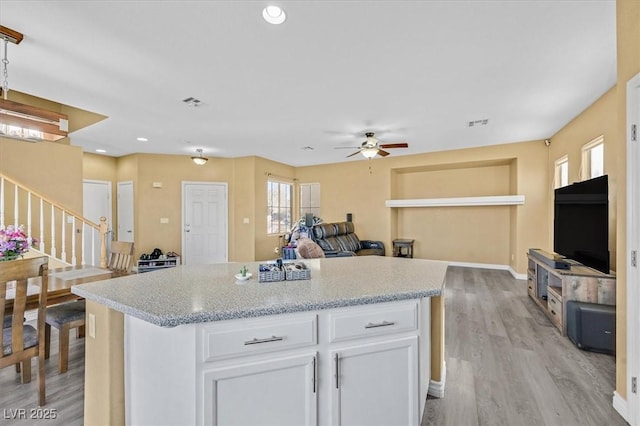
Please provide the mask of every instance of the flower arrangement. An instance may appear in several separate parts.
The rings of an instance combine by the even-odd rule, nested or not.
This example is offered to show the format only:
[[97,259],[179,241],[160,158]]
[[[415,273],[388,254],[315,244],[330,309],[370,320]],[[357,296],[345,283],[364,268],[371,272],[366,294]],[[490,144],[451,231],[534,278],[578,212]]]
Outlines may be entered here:
[[16,227],[12,225],[5,227],[0,227],[0,261],[9,260],[13,260],[23,255],[33,246],[37,245],[37,240],[27,236],[22,225]]

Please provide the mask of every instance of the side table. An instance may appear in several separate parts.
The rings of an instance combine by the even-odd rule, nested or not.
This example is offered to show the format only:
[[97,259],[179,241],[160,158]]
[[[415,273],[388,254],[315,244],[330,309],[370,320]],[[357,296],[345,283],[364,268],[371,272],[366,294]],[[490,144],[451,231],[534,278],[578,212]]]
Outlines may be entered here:
[[400,257],[413,258],[413,247],[414,239],[394,239],[393,242],[393,257]]

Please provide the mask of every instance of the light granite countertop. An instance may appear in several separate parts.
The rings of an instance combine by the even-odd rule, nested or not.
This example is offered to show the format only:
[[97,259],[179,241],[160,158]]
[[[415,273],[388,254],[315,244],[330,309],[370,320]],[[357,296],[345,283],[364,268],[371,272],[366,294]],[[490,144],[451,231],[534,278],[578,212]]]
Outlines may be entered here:
[[[267,262],[229,263],[209,265],[186,265],[80,285],[72,287],[72,293],[159,326],[168,327],[188,324],[360,305],[441,295],[444,286],[447,262],[429,260],[371,256],[323,259],[300,259],[310,270],[311,279],[290,281],[258,282],[258,264]],[[244,264],[253,275],[250,280],[240,283],[234,278]]]

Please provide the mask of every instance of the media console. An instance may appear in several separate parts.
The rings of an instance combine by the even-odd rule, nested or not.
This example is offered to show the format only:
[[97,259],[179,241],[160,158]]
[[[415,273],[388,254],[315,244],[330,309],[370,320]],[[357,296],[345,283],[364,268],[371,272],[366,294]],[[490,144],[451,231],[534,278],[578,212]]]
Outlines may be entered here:
[[571,260],[564,259],[569,264],[569,269],[561,269],[553,266],[559,255],[539,250],[532,250],[527,254],[528,260],[528,293],[534,302],[541,307],[551,320],[554,325],[560,330],[563,336],[567,336],[567,302],[571,300],[606,305],[616,305],[616,279],[614,275],[606,274]]

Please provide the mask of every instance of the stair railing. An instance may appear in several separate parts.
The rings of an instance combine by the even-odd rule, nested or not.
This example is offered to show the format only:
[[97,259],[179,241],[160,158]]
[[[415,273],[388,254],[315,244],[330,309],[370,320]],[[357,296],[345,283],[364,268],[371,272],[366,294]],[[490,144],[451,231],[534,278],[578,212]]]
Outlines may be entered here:
[[54,202],[45,196],[34,191],[7,176],[0,174],[0,227],[11,225],[17,226],[23,225],[28,236],[37,239],[37,250],[69,265],[99,265],[106,268],[106,235],[108,227],[106,223],[106,218],[102,217],[99,225],[85,218],[81,215]]

